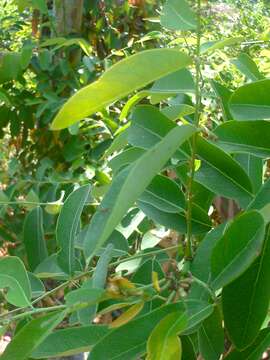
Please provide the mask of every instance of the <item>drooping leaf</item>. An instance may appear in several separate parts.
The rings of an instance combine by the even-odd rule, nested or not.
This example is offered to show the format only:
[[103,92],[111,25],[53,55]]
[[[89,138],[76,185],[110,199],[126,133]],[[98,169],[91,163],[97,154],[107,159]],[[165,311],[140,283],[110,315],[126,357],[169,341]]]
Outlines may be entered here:
[[224,350],[224,331],[222,327],[222,319],[219,311],[217,307],[216,307],[212,314],[203,322],[198,332],[198,341],[199,345],[200,353],[204,359],[211,360],[219,360],[221,355]]
[[242,274],[252,263],[260,253],[264,239],[265,229],[265,225],[263,217],[258,211],[252,210],[239,215],[229,224],[221,239],[217,243],[212,251],[211,262],[211,271],[212,275],[211,284],[214,289],[218,289],[230,283]]
[[53,313],[32,320],[27,324],[19,331],[8,345],[6,349],[1,357],[2,360],[27,360],[30,356],[33,351],[38,347],[58,324],[62,321],[65,316],[64,312],[58,313]]
[[163,139],[150,149],[143,154],[135,163],[122,171],[115,177],[109,190],[103,199],[100,206],[91,221],[85,244],[85,254],[88,261],[93,255],[104,243],[121,220],[126,212],[134,203],[150,183],[152,179],[163,167],[179,146],[192,135],[196,131],[194,127],[189,125],[185,125],[176,128],[169,132]]
[[243,168],[229,155],[213,144],[198,135],[196,145],[198,155],[202,162],[201,166],[195,175],[195,180],[203,185],[210,190],[219,195],[230,198],[236,199],[242,207],[246,207],[253,197],[253,191],[251,182]]
[[149,313],[131,321],[124,325],[112,331],[98,342],[94,347],[89,358],[89,359],[94,360],[106,359],[109,360],[129,360],[138,357],[146,352],[146,344],[149,336],[159,321],[167,315],[173,312],[184,309],[183,304],[176,303],[163,306]]
[[56,238],[59,245],[61,249],[58,255],[58,260],[59,264],[63,269],[66,273],[71,274],[74,272],[75,262],[74,244],[80,222],[80,217],[84,206],[87,199],[89,195],[90,189],[90,185],[85,185],[72,192],[66,200],[62,208],[58,218],[56,229]]
[[130,307],[130,308],[120,315],[117,319],[113,320],[109,327],[112,328],[117,328],[126,324],[134,318],[140,313],[144,306],[144,302],[138,302]]
[[243,73],[246,77],[252,81],[260,80],[264,78],[264,77],[260,72],[256,64],[247,53],[242,53],[235,59],[231,60],[231,63],[235,65],[239,71]]
[[99,80],[78,91],[62,108],[54,120],[52,126],[53,130],[65,128],[82,119],[100,110],[106,106],[124,97],[130,93],[170,73],[185,67],[191,63],[191,59],[186,55],[178,50],[172,49],[156,49],[152,50],[147,50],[131,56],[117,63],[107,70]]
[[69,356],[88,351],[109,332],[107,325],[91,325],[86,326],[70,328],[63,329],[53,332],[47,337],[42,342],[34,351],[31,356],[36,359],[41,359],[55,357]]
[[31,289],[29,279],[26,270],[22,261],[17,257],[10,256],[8,257],[4,257],[0,259],[0,288],[2,289],[6,288],[7,292],[5,296],[8,302],[18,307],[24,307],[30,305],[31,295]]
[[23,239],[27,255],[28,263],[31,271],[34,271],[35,269],[48,255],[47,249],[44,236],[43,223],[43,213],[41,208],[38,207],[29,212],[26,218],[24,223],[23,234]]
[[167,0],[163,8],[160,20],[162,26],[170,30],[192,30],[196,29],[197,25],[196,16],[189,6],[185,0]]
[[269,265],[270,251],[270,235],[268,231],[261,255],[258,257],[248,270],[243,273],[240,277],[227,286],[223,288],[222,297],[222,304],[225,323],[229,336],[237,349],[244,349],[253,343],[253,342],[258,335],[262,325],[267,315],[269,307],[270,291],[270,269]]
[[222,124],[217,127],[214,131],[218,138],[218,145],[222,147],[225,151],[233,153],[243,153],[252,154],[264,158],[270,158],[270,122],[266,121],[228,121]]
[[268,79],[263,79],[240,87],[234,92],[230,100],[229,104],[230,110],[236,120],[266,120],[270,119],[270,106],[269,102],[270,80]]
[[187,317],[186,313],[180,312],[176,312],[168,315],[163,318],[156,326],[152,332],[148,340],[147,345],[147,360],[168,360],[181,359],[182,348],[180,339],[178,336],[184,329],[187,323]]

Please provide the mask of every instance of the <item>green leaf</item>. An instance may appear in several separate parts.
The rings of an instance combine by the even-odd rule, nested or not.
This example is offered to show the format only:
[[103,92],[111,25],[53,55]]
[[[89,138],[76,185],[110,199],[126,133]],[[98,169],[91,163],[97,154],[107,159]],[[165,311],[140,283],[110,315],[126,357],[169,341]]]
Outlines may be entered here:
[[240,351],[236,349],[231,352],[226,358],[228,360],[261,360],[263,352],[267,350],[269,348],[270,344],[270,328],[266,328],[262,330],[261,331],[259,335],[253,343],[252,345],[247,348],[244,351]]
[[244,154],[236,154],[235,158],[240,164],[244,169],[248,175],[251,181],[254,193],[257,194],[261,187],[263,182],[263,176],[264,170],[263,171],[264,160],[261,158],[250,154],[246,154],[242,153]]
[[233,94],[230,100],[229,104],[230,110],[236,120],[266,120],[270,119],[270,108],[269,97],[268,95],[270,91],[270,79],[264,79],[243,86],[237,89]]
[[91,360],[98,360],[102,359],[111,360],[129,360],[138,357],[146,352],[146,344],[149,336],[159,321],[167,315],[173,312],[184,309],[183,304],[177,303],[163,306],[145,315],[141,316],[118,328],[113,330],[96,344],[91,352]]
[[[106,282],[109,264],[111,260],[113,253],[113,244],[109,243],[103,252],[98,261],[92,277],[92,278],[84,283],[81,288],[82,290],[91,289],[104,289]],[[87,325],[92,321],[96,314],[98,306],[97,303],[93,305],[85,308],[78,311],[78,319],[82,325]]]
[[0,55],[0,84],[13,80],[16,80],[22,73],[22,69],[20,61],[21,61],[21,56],[19,53],[11,52],[2,52]]
[[139,200],[143,202],[151,205],[163,211],[170,213],[177,213],[185,208],[185,198],[183,193],[179,186],[174,181],[169,178],[162,175],[158,175],[154,177],[154,178],[140,197]]
[[109,162],[108,165],[112,170],[115,175],[118,172],[126,166],[132,163],[138,159],[144,152],[144,150],[140,148],[132,147],[131,147],[112,158]]
[[[160,141],[164,136],[168,134],[170,130],[174,129],[177,126],[173,121],[169,119],[159,111],[156,107],[149,105],[140,105],[135,108],[131,115],[131,125],[128,130],[128,142],[132,145],[144,149],[149,149]],[[174,155],[178,159],[187,159],[187,154],[181,150],[177,150]]]
[[[190,270],[192,275],[201,281],[206,284],[210,284],[211,276],[211,256],[213,248],[223,235],[225,226],[227,224],[221,224],[207,234],[199,245],[197,249],[196,254],[190,266]],[[193,282],[189,293],[187,298],[194,299],[200,299],[204,300],[209,298],[209,292],[203,287],[197,283]]]
[[197,359],[196,352],[194,345],[190,337],[188,336],[181,336],[182,350],[182,360],[195,360]]
[[60,279],[65,280],[69,277],[68,276],[59,266],[57,260],[57,254],[53,254],[48,257],[41,263],[39,264],[35,270],[35,275],[39,277],[40,278],[45,278]]
[[18,307],[25,307],[30,305],[31,295],[31,289],[29,279],[23,263],[18,257],[4,257],[0,259],[0,288],[2,289],[7,288],[6,298],[9,303],[14,305]]
[[230,338],[238,350],[239,349],[244,349],[250,345],[255,340],[268,313],[270,294],[270,269],[269,265],[270,251],[270,233],[268,232],[261,255],[256,260],[249,269],[233,282],[224,288],[222,294],[222,303],[225,325]]
[[45,288],[42,282],[37,276],[30,272],[27,272],[30,283],[31,289],[31,297],[33,298],[37,298],[45,293]]
[[204,359],[211,360],[219,360],[221,355],[224,350],[224,332],[222,326],[222,319],[219,311],[217,307],[216,307],[213,312],[202,324],[198,332],[198,340],[200,353]]
[[249,204],[248,209],[255,209],[260,210],[264,208],[265,206],[269,204],[270,194],[270,179],[268,179],[263,185],[260,189],[253,201]]
[[[140,200],[137,203],[139,208],[145,213],[145,215],[154,221],[158,224],[165,226],[166,228],[170,228],[175,230],[181,233],[186,233],[187,230],[186,225],[186,216],[185,212],[171,213],[163,211],[149,203],[146,203]],[[193,204],[192,213],[193,211],[192,218],[192,233],[195,234],[203,233],[209,231],[211,228],[211,222],[207,214],[199,207]]]
[[258,211],[252,210],[239,215],[228,225],[221,239],[217,243],[212,251],[211,262],[211,267],[212,277],[211,284],[214,289],[218,289],[230,283],[238,277],[247,269],[260,253],[264,238],[265,230],[265,225],[263,217]]
[[200,159],[203,160],[201,166],[195,175],[195,180],[197,181],[213,192],[224,197],[236,199],[242,207],[245,207],[253,198],[251,181],[244,170],[233,158],[218,147],[199,136],[198,135],[196,143],[197,152]]
[[91,305],[95,304],[100,301],[105,292],[103,289],[91,288],[84,288],[86,289],[79,288],[81,289],[74,290],[68,293],[65,297],[66,303],[68,307],[72,307],[75,305],[83,304],[91,306]]
[[52,123],[52,129],[57,130],[65,128],[82,119],[102,109],[108,105],[124,97],[130,93],[145,86],[154,81],[170,73],[187,66],[191,63],[191,59],[186,55],[175,49],[154,49],[152,50],[147,50],[131,56],[121,61],[114,65],[105,72],[99,80],[91,84],[80,90],[75,94],[68,101],[62,108]]
[[218,136],[218,145],[222,147],[225,151],[233,153],[245,153],[252,154],[264,158],[270,158],[270,122],[266,121],[261,121],[228,121],[218,126],[213,132]]
[[187,323],[187,317],[186,313],[180,312],[174,312],[164,317],[156,326],[152,332],[148,340],[147,345],[147,360],[170,360],[181,359],[181,355],[182,351],[180,338],[178,336],[184,329]]
[[216,95],[219,98],[222,111],[224,120],[226,121],[232,119],[232,116],[230,112],[228,103],[232,93],[232,91],[228,89],[223,85],[219,83],[216,81],[212,80],[211,83],[211,84]]
[[66,273],[71,274],[74,272],[75,262],[74,246],[75,238],[78,232],[78,228],[80,224],[80,217],[84,206],[87,199],[89,195],[90,189],[90,185],[85,185],[72,192],[66,200],[62,208],[58,218],[56,229],[56,238],[59,245],[61,249],[58,255],[58,262],[61,267]]
[[23,231],[23,240],[25,247],[29,266],[31,271],[34,271],[35,269],[48,255],[46,244],[44,236],[43,223],[43,213],[41,208],[38,207],[29,212],[29,213],[26,217],[24,224]]
[[195,108],[189,105],[185,104],[182,104],[178,105],[168,106],[162,109],[161,112],[163,114],[168,118],[173,121],[174,121],[183,117],[184,116],[190,115],[194,113],[195,109]]
[[103,199],[97,211],[91,221],[85,244],[85,254],[88,261],[93,255],[104,243],[129,209],[134,203],[150,183],[153,178],[163,167],[179,146],[193,134],[195,133],[195,128],[190,125],[186,125],[175,128],[171,131],[159,142],[145,153],[133,164],[119,173],[114,179],[110,188]]
[[152,96],[154,92],[155,93],[163,95],[166,93],[170,94],[189,93],[194,93],[195,91],[195,86],[193,78],[189,70],[185,69],[182,69],[163,77],[155,82],[151,88],[151,94]]
[[214,41],[210,41],[205,43],[201,45],[201,52],[202,54],[220,49],[240,43],[245,40],[243,37],[235,37],[233,38],[229,38],[221,40]]
[[183,333],[184,335],[188,335],[193,333],[196,332],[201,325],[203,321],[209,317],[212,313],[214,309],[214,305],[200,299],[187,299],[184,303],[188,316],[188,323],[186,328]]
[[55,312],[48,315],[34,319],[24,326],[15,336],[9,344],[1,357],[1,360],[26,360],[30,357],[31,353],[35,350],[57,325],[63,320],[65,316],[65,312]]
[[260,72],[256,64],[247,53],[241,53],[238,57],[238,58],[231,60],[231,63],[235,65],[239,71],[243,73],[246,77],[248,79],[252,81],[260,80],[264,78],[264,77]]
[[188,4],[185,0],[167,0],[163,8],[160,20],[161,25],[166,28],[173,31],[178,30],[192,30],[196,29],[197,25],[196,16],[194,12],[190,8]]
[[109,332],[108,327],[104,325],[88,325],[86,326],[69,328],[58,330],[50,334],[34,351],[31,356],[36,359],[41,359],[55,357],[69,356],[88,351]]

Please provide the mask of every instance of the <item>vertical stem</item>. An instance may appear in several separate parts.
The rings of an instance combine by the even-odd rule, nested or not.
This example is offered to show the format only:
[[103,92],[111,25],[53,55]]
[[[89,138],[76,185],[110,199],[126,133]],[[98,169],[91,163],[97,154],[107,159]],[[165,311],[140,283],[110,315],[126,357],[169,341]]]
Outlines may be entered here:
[[[189,167],[189,177],[187,187],[187,210],[186,214],[187,228],[187,233],[185,253],[185,257],[187,260],[192,259],[193,254],[192,247],[192,214],[193,196],[192,191],[193,183],[195,172],[196,148],[196,140],[197,134],[192,136],[191,145],[191,157]],[[200,54],[201,38],[201,0],[197,0],[197,39],[195,55],[195,73],[196,71],[195,80],[195,108],[194,123],[197,128],[200,120],[201,96],[200,80],[201,74]]]

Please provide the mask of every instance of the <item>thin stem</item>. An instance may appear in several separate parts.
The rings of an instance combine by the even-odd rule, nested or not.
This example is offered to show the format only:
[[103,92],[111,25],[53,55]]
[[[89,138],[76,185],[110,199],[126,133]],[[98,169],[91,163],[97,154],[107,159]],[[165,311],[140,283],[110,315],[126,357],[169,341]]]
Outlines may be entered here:
[[[48,291],[36,299],[32,302],[32,306],[36,304],[45,298],[52,295],[62,289],[64,289],[68,286],[74,282],[78,281],[87,276],[91,275],[95,270],[95,268],[92,269],[81,273],[68,280],[56,287]],[[140,254],[138,254],[124,258],[114,262],[109,265],[109,269],[120,264],[124,262],[149,256],[154,256],[158,254],[173,250],[177,250],[179,245],[175,245],[173,246],[162,249],[154,250],[153,251]],[[7,313],[0,315],[0,320],[10,316],[12,314],[16,314],[19,312],[24,311],[24,313],[18,315],[23,315],[27,310],[26,306],[25,308],[21,308],[15,309]],[[17,315],[11,318],[14,319]],[[33,311],[35,310],[31,310],[29,311]]]
[[[192,259],[193,254],[192,247],[192,213],[193,197],[192,190],[195,172],[196,148],[196,142],[197,134],[194,134],[191,141],[192,150],[191,148],[190,171],[189,178],[187,186],[187,210],[186,214],[187,226],[187,234],[185,252],[185,258],[188,260]],[[195,84],[195,108],[194,123],[197,128],[199,125],[200,118],[201,98],[201,90],[200,86],[201,76],[200,57],[201,35],[201,0],[197,0],[197,39],[195,57],[195,69],[196,73]]]

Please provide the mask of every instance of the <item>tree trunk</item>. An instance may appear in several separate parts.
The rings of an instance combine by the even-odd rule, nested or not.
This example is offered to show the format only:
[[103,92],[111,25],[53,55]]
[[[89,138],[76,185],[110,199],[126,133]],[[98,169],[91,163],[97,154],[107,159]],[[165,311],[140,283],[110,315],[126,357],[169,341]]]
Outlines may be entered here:
[[56,17],[56,30],[58,36],[63,36],[73,34],[80,34],[82,25],[83,5],[83,0],[54,0],[54,13]]

